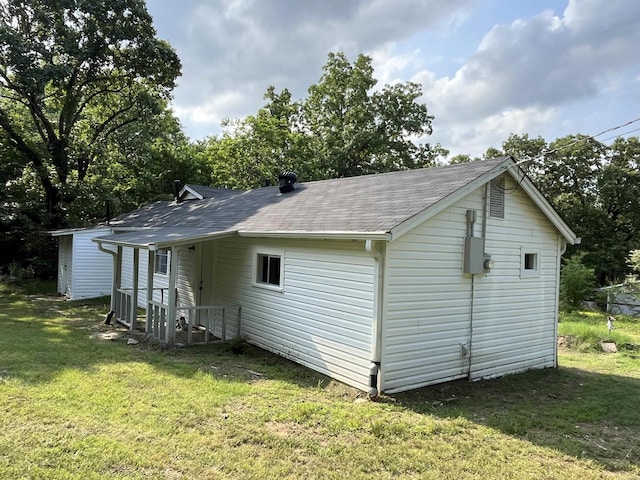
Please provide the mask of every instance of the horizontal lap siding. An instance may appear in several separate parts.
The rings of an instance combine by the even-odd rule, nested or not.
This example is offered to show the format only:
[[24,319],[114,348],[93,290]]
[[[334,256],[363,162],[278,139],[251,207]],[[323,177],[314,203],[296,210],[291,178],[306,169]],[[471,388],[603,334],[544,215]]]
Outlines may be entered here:
[[[290,241],[283,243],[268,241],[261,242],[248,239],[221,240],[217,247],[216,272],[217,283],[216,296],[220,302],[239,303],[242,307],[242,333],[253,343],[358,388],[366,389],[371,352],[374,259],[364,253],[364,242],[324,242]],[[270,290],[253,285],[254,273],[253,257],[261,248],[281,250],[284,255],[284,283],[282,292]]]
[[476,194],[442,212],[389,245],[387,251],[385,291],[387,298],[384,323],[382,368],[383,376],[383,389],[387,391],[400,391],[467,376],[468,360],[461,356],[461,344],[468,344],[470,333],[469,317],[470,311],[470,282],[462,274],[462,252],[466,228],[465,219],[467,208],[476,208],[481,199],[480,194]]
[[91,230],[86,232],[77,232],[73,234],[73,257],[72,290],[70,299],[94,298],[111,294],[111,289],[113,266],[113,257],[99,250],[97,244],[91,239],[105,234],[105,230]]
[[[475,236],[480,236],[482,227],[482,188],[478,190],[393,242],[388,246],[385,276],[386,299],[383,344],[383,390],[398,391],[467,376],[470,359],[460,357],[460,344],[471,338],[471,378],[483,378],[535,368],[553,366],[555,362],[555,327],[556,315],[558,235],[555,228],[521,189],[510,190],[516,185],[509,178],[506,184],[505,219],[488,218],[486,252],[491,254],[496,266],[488,275],[475,275],[474,286],[473,323],[471,320],[471,276],[462,273],[463,241],[466,231],[466,209],[477,210]],[[522,247],[539,254],[539,278],[520,278]]]
[[[148,254],[148,250],[141,249],[139,256],[138,307],[146,308],[147,288]],[[121,282],[122,288],[133,288],[133,248],[123,247],[123,253]],[[168,275],[160,274],[154,274],[154,301],[162,301],[166,304],[168,300],[168,289],[169,279]]]
[[[485,378],[535,368],[551,367],[555,365],[556,340],[555,335],[557,283],[558,233],[546,217],[529,199],[520,188],[506,194],[504,221],[490,218],[488,222],[486,248],[495,262],[495,269],[486,277],[478,276],[476,283],[475,314],[473,324],[472,379]],[[521,262],[523,249],[527,252],[539,254],[539,277],[521,279]]]
[[198,290],[199,273],[198,262],[200,259],[199,250],[203,247],[199,244],[191,249],[188,247],[178,247],[173,250],[178,255],[178,259],[177,263],[178,267],[176,283],[177,293],[177,306],[193,306],[197,305],[196,293]]

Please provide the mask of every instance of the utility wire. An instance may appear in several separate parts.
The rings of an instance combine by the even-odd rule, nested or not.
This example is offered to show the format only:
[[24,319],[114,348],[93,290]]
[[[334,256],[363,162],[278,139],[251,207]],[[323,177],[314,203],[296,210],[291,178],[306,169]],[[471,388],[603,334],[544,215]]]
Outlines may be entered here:
[[640,131],[640,128],[637,128],[632,130],[618,134],[605,138],[601,140],[602,142],[606,141],[626,135],[639,131]]
[[[567,148],[590,139],[595,139],[603,134],[611,132],[625,127],[640,121],[640,117],[634,119],[624,123],[604,130],[596,134],[578,139],[566,145],[561,146],[551,150],[546,151],[541,155],[548,155]],[[604,141],[609,140],[630,133],[640,130],[640,128],[625,132],[626,133],[615,135],[602,140]],[[534,159],[525,159],[520,161],[516,162],[516,166],[532,160]]]

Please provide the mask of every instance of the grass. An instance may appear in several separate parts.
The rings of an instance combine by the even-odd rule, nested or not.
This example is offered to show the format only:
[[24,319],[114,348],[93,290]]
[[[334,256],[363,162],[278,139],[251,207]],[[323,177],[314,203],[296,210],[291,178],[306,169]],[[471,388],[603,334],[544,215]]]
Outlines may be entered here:
[[631,317],[620,315],[615,317],[613,330],[609,331],[607,327],[607,315],[601,312],[593,311],[580,311],[576,312],[564,312],[560,314],[559,335],[570,337],[574,347],[583,352],[592,351],[602,351],[601,342],[612,342],[616,343],[621,352],[631,355],[636,355],[640,349],[640,321]]
[[[561,349],[560,369],[535,371],[484,382],[455,382],[388,397],[376,403],[363,399],[356,390],[248,345],[243,356],[232,353],[230,344],[163,351],[145,344],[127,346],[125,340],[105,341],[95,335],[115,328],[101,325],[108,306],[105,299],[84,303],[68,302],[0,285],[0,478],[65,479],[192,479],[283,478],[287,479],[496,478],[638,478],[640,474],[640,415],[636,412],[640,393],[640,367],[632,351],[606,355],[586,348]],[[561,330],[573,323],[601,329],[600,321],[583,314],[562,317]],[[638,323],[620,318],[615,331],[638,343]]]

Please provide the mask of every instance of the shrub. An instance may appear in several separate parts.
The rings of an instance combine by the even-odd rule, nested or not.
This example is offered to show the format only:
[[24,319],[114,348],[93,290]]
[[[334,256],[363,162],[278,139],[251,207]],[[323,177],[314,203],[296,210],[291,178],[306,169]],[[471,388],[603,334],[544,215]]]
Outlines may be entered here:
[[580,307],[585,299],[592,294],[595,284],[595,280],[594,269],[585,266],[582,261],[584,254],[576,254],[567,259],[563,259],[563,265],[561,270],[560,283],[560,305],[563,310],[571,311]]

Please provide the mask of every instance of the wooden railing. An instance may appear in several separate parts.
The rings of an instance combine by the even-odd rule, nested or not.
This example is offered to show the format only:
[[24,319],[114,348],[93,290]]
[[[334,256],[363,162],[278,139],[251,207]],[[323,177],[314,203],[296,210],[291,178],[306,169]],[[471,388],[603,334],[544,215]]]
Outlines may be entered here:
[[[146,331],[162,341],[173,344],[174,338],[170,338],[175,330],[176,323],[182,324],[182,332],[186,331],[186,344],[194,344],[194,333],[203,332],[203,341],[197,343],[209,343],[214,339],[224,341],[230,336],[239,337],[241,330],[241,306],[234,304],[224,304],[204,306],[189,306],[179,305],[175,307],[176,315],[174,319],[169,319],[169,306],[160,302],[151,300],[147,302],[148,309]],[[177,322],[171,325],[168,321]]]
[[137,313],[137,305],[134,305],[133,298],[133,293],[132,289],[117,289],[117,293],[115,305],[115,316],[116,320],[126,326],[131,328],[132,320],[135,325],[135,320]]

